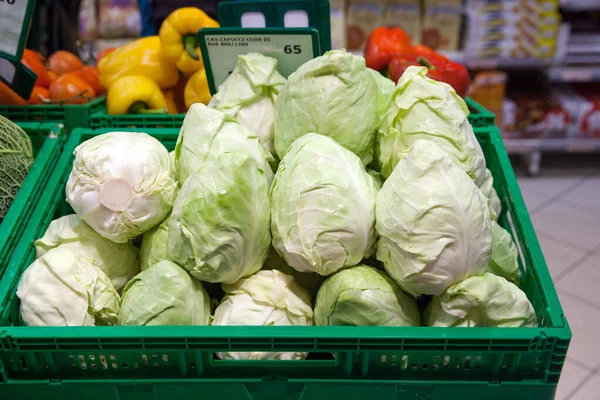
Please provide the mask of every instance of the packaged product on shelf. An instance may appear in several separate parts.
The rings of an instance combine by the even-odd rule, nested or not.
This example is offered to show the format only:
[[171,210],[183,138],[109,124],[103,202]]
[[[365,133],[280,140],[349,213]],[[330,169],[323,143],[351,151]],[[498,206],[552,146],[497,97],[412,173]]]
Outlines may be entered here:
[[341,49],[346,48],[346,0],[330,0],[330,17],[331,35],[332,49]]
[[387,0],[385,4],[384,17],[384,25],[390,27],[398,27],[407,32],[411,39],[412,44],[415,45],[419,44],[421,39],[422,13],[420,1],[408,0]]
[[383,0],[350,0],[348,8],[347,38],[346,36],[348,50],[363,50],[369,35],[373,30],[383,24]]
[[453,51],[459,48],[461,26],[462,24],[462,0],[425,0],[423,28],[421,38],[421,43],[434,49],[440,49]]
[[469,88],[469,96],[475,101],[495,114],[496,118],[496,124],[503,127],[503,107],[505,96],[508,77],[507,73],[500,71],[483,71],[477,73],[473,79]]
[[99,0],[99,19],[98,31],[100,37],[107,38],[139,37],[141,30],[141,15],[136,0]]
[[83,40],[92,40],[96,38],[97,32],[97,17],[96,13],[95,0],[83,0],[81,4],[79,15],[79,38]]
[[503,102],[502,109],[502,123],[497,123],[501,130],[503,138],[511,138],[515,136],[516,110],[516,104],[511,98],[505,97]]
[[564,107],[556,96],[554,96],[552,90],[548,85],[530,78],[521,78],[525,80],[521,84],[512,80],[509,89],[509,96],[516,102],[516,112],[515,117],[514,130],[511,135],[513,137],[532,138],[555,137],[565,137],[571,118],[569,111]]
[[582,100],[580,108],[581,112],[577,127],[577,136],[588,138],[600,138],[600,86],[597,82],[593,84],[583,84],[573,85],[574,89],[581,96]]

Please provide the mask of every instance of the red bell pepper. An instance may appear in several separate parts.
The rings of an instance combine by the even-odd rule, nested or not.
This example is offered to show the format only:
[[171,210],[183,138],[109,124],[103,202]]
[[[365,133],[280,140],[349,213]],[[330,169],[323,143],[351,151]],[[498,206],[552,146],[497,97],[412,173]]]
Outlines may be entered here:
[[393,28],[379,27],[372,32],[368,39],[365,49],[364,54],[367,67],[382,72],[389,64],[392,57],[396,54],[401,54],[407,52],[411,47],[410,38],[406,32],[399,28]]
[[396,82],[410,65],[417,65],[424,66],[428,68],[427,76],[432,79],[447,83],[454,88],[458,95],[464,97],[467,93],[468,87],[470,82],[468,71],[462,64],[451,61],[442,55],[435,52],[425,46],[415,46],[412,51],[407,52],[393,56],[390,62],[388,71],[391,79]]

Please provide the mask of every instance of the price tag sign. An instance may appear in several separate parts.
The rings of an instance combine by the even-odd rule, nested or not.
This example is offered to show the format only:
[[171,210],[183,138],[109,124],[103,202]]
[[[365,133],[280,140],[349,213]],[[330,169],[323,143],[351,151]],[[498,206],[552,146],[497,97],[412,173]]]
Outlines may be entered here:
[[0,57],[15,60],[20,60],[26,43],[33,11],[35,0],[0,0]]
[[8,86],[16,93],[20,96],[26,99],[29,98],[37,77],[32,71],[27,68],[19,61],[15,61],[4,58],[0,58],[0,81]]
[[198,33],[198,37],[211,94],[215,94],[219,86],[225,81],[236,65],[238,56],[249,53],[258,53],[278,59],[278,71],[286,78],[304,63],[320,55],[319,35],[316,29],[310,28],[205,28]]

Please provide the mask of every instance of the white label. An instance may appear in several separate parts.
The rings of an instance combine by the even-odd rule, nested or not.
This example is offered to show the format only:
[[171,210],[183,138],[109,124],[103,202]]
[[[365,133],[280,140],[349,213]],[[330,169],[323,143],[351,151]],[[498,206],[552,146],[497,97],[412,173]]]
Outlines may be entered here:
[[269,35],[257,34],[220,34],[218,35],[206,35],[204,38],[206,42],[215,86],[217,89],[221,85],[233,70],[237,62],[238,55],[255,52],[278,59],[278,71],[286,78],[301,65],[319,55],[313,53],[313,46],[312,35],[279,35],[273,34]]
[[24,26],[24,20],[29,0],[0,0],[0,51],[16,57],[20,38],[23,29],[28,29],[28,26]]

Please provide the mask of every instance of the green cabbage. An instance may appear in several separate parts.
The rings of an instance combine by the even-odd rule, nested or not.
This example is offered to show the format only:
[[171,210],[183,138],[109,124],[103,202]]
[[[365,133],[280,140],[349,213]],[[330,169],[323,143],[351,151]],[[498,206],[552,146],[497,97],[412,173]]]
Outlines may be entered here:
[[185,267],[193,277],[203,281],[233,283],[243,277],[257,272],[262,266],[267,256],[271,238],[269,230],[270,215],[267,182],[263,169],[248,152],[238,151],[220,155],[216,160],[203,166],[196,174],[189,177],[180,190],[171,215],[168,237],[168,251],[172,260]]
[[210,313],[210,299],[201,282],[191,278],[185,270],[167,259],[155,264],[132,279],[127,285],[123,293],[123,298],[120,312],[118,318],[118,325],[148,326],[153,325],[208,325]]
[[395,282],[383,272],[364,265],[359,265],[338,272],[326,280],[319,290],[315,306],[315,325],[345,325],[368,326],[420,326],[420,314],[415,299],[401,291]]
[[439,297],[434,297],[424,313],[424,321],[428,326],[454,327],[537,327],[536,315],[532,305],[522,290],[505,279],[489,273],[483,275],[471,277],[451,287]]
[[120,297],[107,276],[103,271],[77,256],[70,246],[60,246],[47,252],[42,256],[34,261],[24,272],[17,290],[17,295],[20,300],[20,315],[25,325],[32,326],[77,326],[110,325],[116,324],[120,306]]
[[120,292],[125,286],[129,280],[139,273],[140,267],[138,260],[138,250],[130,241],[123,243],[116,243],[103,237],[90,227],[76,215],[72,214],[52,221],[42,238],[38,239],[35,244],[37,259],[53,249],[59,247],[69,247],[77,257],[101,269],[110,279],[116,290]]
[[[277,270],[262,270],[251,276],[240,280],[233,284],[222,284],[225,295],[215,312],[212,325],[217,326],[247,326],[251,325],[266,326],[312,326],[314,316],[309,295],[292,277]],[[280,352],[276,353],[262,352],[230,352],[228,353],[216,353],[222,359],[238,359],[261,360],[272,359],[293,360],[304,359],[307,354],[298,352]]]
[[457,166],[449,155],[431,140],[417,140],[411,147],[399,154],[398,164],[377,195],[376,212],[376,228],[380,238],[377,245],[377,259],[383,262],[388,273],[404,290],[416,296],[424,294],[440,295],[450,286],[472,275],[480,275],[489,262],[492,244],[491,223],[487,200],[471,179]]
[[273,245],[291,267],[301,272],[315,272],[321,275],[328,275],[344,267],[356,265],[372,250],[375,239],[375,189],[372,178],[368,175],[358,157],[328,137],[316,134],[307,134],[295,141],[281,162],[271,188],[270,199],[271,204]]
[[275,148],[280,159],[287,153],[288,149],[296,139],[308,133],[316,133],[331,137],[340,144],[360,157],[364,165],[368,165],[372,158],[377,123],[379,119],[378,108],[378,87],[373,77],[365,65],[364,58],[355,56],[341,50],[333,50],[302,65],[297,71],[290,75],[286,84],[281,91],[275,107]]
[[368,71],[374,79],[377,85],[378,89],[377,103],[378,109],[378,115],[382,115],[387,108],[388,103],[391,99],[395,89],[395,85],[392,80],[384,76],[379,72],[372,69],[368,68]]
[[0,115],[0,186],[1,190],[0,199],[0,221],[4,218],[28,173],[29,169],[33,162],[33,154],[31,141],[28,136],[20,127],[4,117]]
[[161,223],[145,233],[144,233],[140,249],[140,269],[143,271],[157,263],[164,260],[169,260],[168,247],[168,236],[170,220],[170,214]]
[[177,191],[177,185],[167,149],[155,138],[145,133],[133,132],[111,132],[95,136],[82,143],[74,151],[75,159],[66,187],[66,199],[79,217],[102,236],[117,243],[124,243],[148,230],[162,221],[171,210]]
[[489,204],[491,212],[491,217],[495,220],[501,213],[502,209],[501,202],[493,186],[493,182],[494,180],[490,170],[486,168],[485,178],[483,184],[479,187],[485,197],[489,199]]
[[378,142],[376,149],[381,170],[385,177],[389,176],[398,162],[398,154],[413,144],[416,140],[425,139],[433,141],[439,146],[452,155],[459,166],[480,186],[485,178],[485,159],[467,117],[469,111],[465,103],[448,84],[436,81],[426,77],[427,67],[410,66],[404,73],[399,80],[392,98],[379,124]]
[[494,221],[492,224],[492,248],[491,257],[488,265],[486,271],[504,278],[513,283],[518,285],[521,275],[518,264],[518,251],[509,232],[507,231]]
[[218,91],[211,100],[208,106],[220,110],[233,117],[250,131],[257,134],[261,144],[274,156],[275,150],[273,141],[274,121],[274,104],[278,95],[286,80],[277,70],[277,59],[254,53],[249,53],[244,55],[239,55],[234,70],[220,87]]
[[272,180],[273,174],[270,164],[275,162],[274,158],[262,147],[257,136],[239,123],[236,119],[216,109],[208,108],[204,104],[196,103],[191,106],[185,117],[178,139],[175,150],[175,160],[179,182],[182,186],[188,177],[196,174],[203,166],[219,157],[222,153],[243,150],[247,152],[255,159],[262,170],[269,184]]

